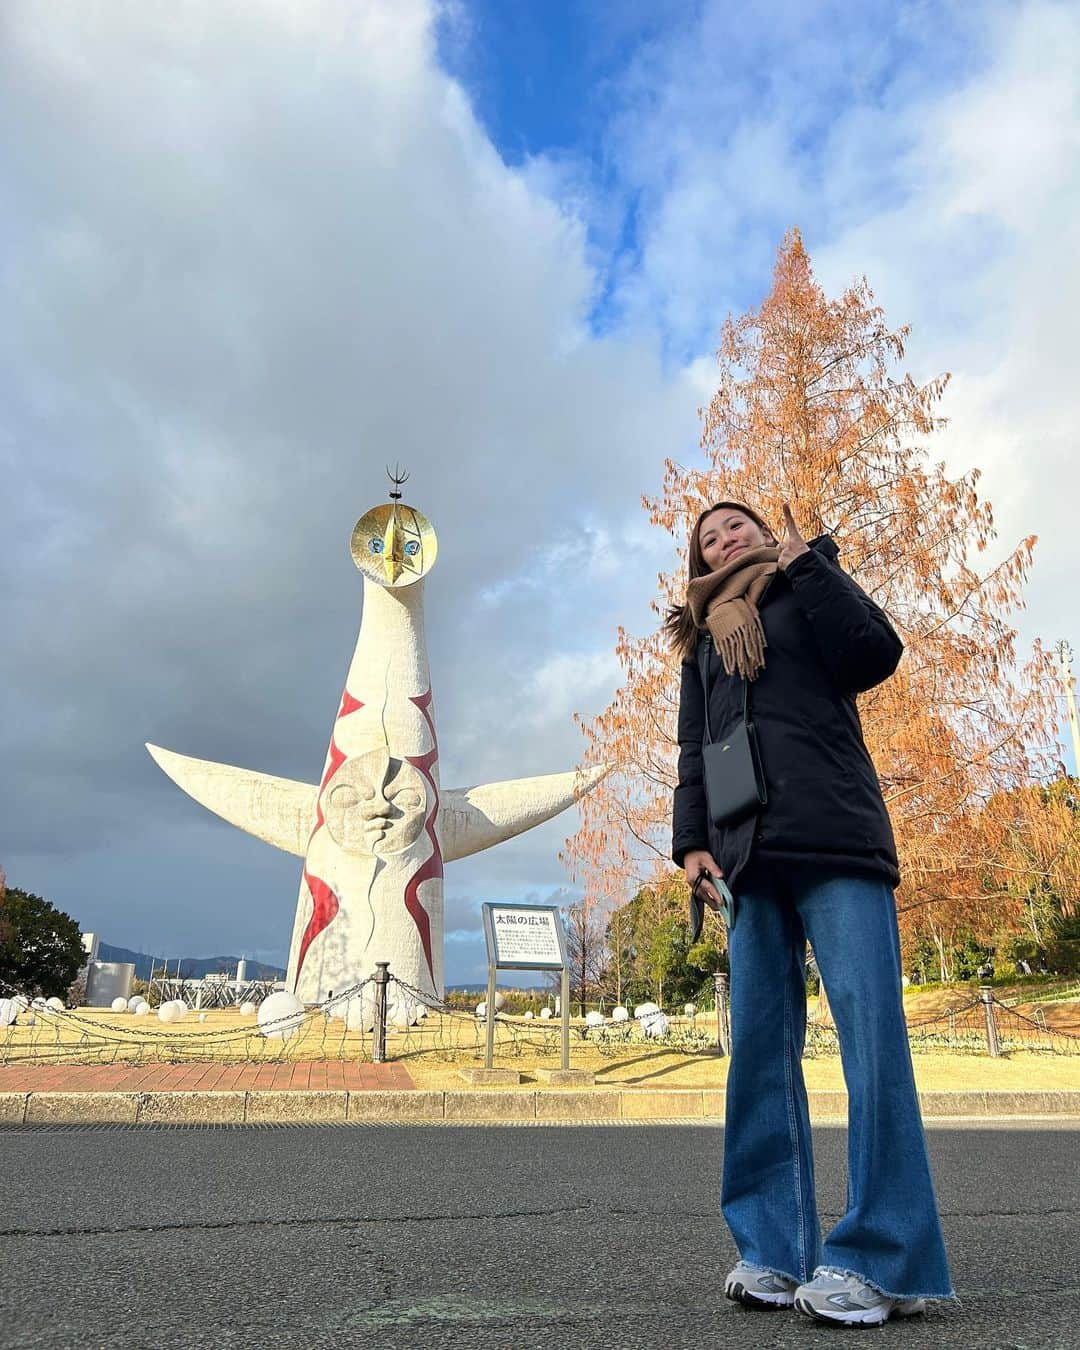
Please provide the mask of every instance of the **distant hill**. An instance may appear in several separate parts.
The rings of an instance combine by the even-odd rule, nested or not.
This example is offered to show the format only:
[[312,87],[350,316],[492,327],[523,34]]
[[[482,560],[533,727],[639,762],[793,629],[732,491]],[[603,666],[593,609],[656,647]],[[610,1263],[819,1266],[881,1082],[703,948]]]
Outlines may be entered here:
[[[156,970],[160,973],[163,958],[100,942],[98,957],[103,961],[132,963],[135,967],[135,978],[142,980],[149,979],[152,960]],[[180,958],[180,973],[183,978],[198,979],[208,974],[225,973],[234,978],[238,960],[236,955],[200,958]],[[262,980],[284,980],[286,971],[248,958],[246,970],[247,978]],[[544,987],[548,980],[538,974],[533,985],[522,982],[510,987],[505,982],[507,972],[500,972],[499,989],[511,992],[531,992]],[[478,999],[485,997],[486,983],[481,980],[466,983],[446,985],[447,992],[475,992]],[[174,956],[168,959],[168,974],[175,977],[178,959]]]
[[[226,973],[231,977],[235,976],[238,959],[235,955],[203,958],[180,958],[180,975],[184,978],[198,979],[208,974]],[[98,956],[102,961],[132,963],[135,967],[135,978],[143,980],[149,979],[152,961],[159,973],[163,959],[100,942]],[[285,970],[248,959],[246,967],[247,979],[278,980],[285,978]],[[168,960],[168,974],[175,977],[177,966],[177,958],[173,957]]]

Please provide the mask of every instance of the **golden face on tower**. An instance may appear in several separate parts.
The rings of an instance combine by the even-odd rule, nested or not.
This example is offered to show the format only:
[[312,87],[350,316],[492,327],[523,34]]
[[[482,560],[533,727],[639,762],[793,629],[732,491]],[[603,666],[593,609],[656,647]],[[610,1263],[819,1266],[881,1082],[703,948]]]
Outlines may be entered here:
[[386,587],[399,588],[412,584],[430,571],[436,559],[437,539],[431,523],[422,513],[398,501],[374,507],[356,523],[351,540],[351,551],[355,564],[365,576]]

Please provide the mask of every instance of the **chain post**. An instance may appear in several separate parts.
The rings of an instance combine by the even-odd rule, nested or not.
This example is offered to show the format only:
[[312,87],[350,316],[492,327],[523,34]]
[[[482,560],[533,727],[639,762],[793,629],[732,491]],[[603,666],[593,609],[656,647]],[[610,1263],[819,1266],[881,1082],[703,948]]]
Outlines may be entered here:
[[716,972],[713,977],[717,1025],[718,1054],[722,1056],[730,1054],[730,1029],[728,999],[728,976],[722,972]]
[[988,1049],[991,1057],[1000,1057],[1002,1053],[999,1040],[993,1007],[993,993],[991,984],[980,984],[979,996],[984,1008]]
[[375,1064],[385,1062],[386,1056],[387,992],[389,980],[389,962],[376,962],[376,968],[373,978],[375,989],[373,1044],[372,1060]]

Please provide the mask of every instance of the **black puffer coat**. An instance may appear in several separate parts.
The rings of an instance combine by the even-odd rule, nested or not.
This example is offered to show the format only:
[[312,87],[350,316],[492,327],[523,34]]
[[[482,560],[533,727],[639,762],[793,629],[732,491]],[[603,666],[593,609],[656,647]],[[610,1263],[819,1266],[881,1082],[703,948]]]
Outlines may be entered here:
[[[895,886],[899,878],[893,833],[874,767],[863,738],[854,695],[884,681],[896,669],[904,647],[882,610],[839,567],[835,542],[823,535],[784,572],[777,572],[758,607],[766,638],[765,667],[750,687],[750,718],[755,725],[769,799],[760,814],[732,827],[712,828],[708,822],[702,772],[702,746],[705,728],[704,695],[697,661],[683,663],[678,728],[680,752],[673,813],[673,860],[681,866],[688,850],[709,849],[732,886],[752,856],[781,863],[816,862],[834,869],[879,875]],[[742,716],[743,681],[727,676],[714,650],[711,665],[710,723],[714,740],[726,736]]]

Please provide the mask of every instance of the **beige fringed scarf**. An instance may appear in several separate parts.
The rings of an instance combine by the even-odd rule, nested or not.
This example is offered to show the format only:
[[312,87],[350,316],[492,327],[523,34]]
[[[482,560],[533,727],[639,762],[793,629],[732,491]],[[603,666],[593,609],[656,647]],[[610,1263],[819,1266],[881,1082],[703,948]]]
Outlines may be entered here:
[[775,546],[761,546],[747,550],[722,567],[689,583],[687,591],[687,603],[698,629],[708,629],[728,675],[738,675],[749,680],[755,679],[764,665],[765,638],[757,606],[776,570],[779,548]]

